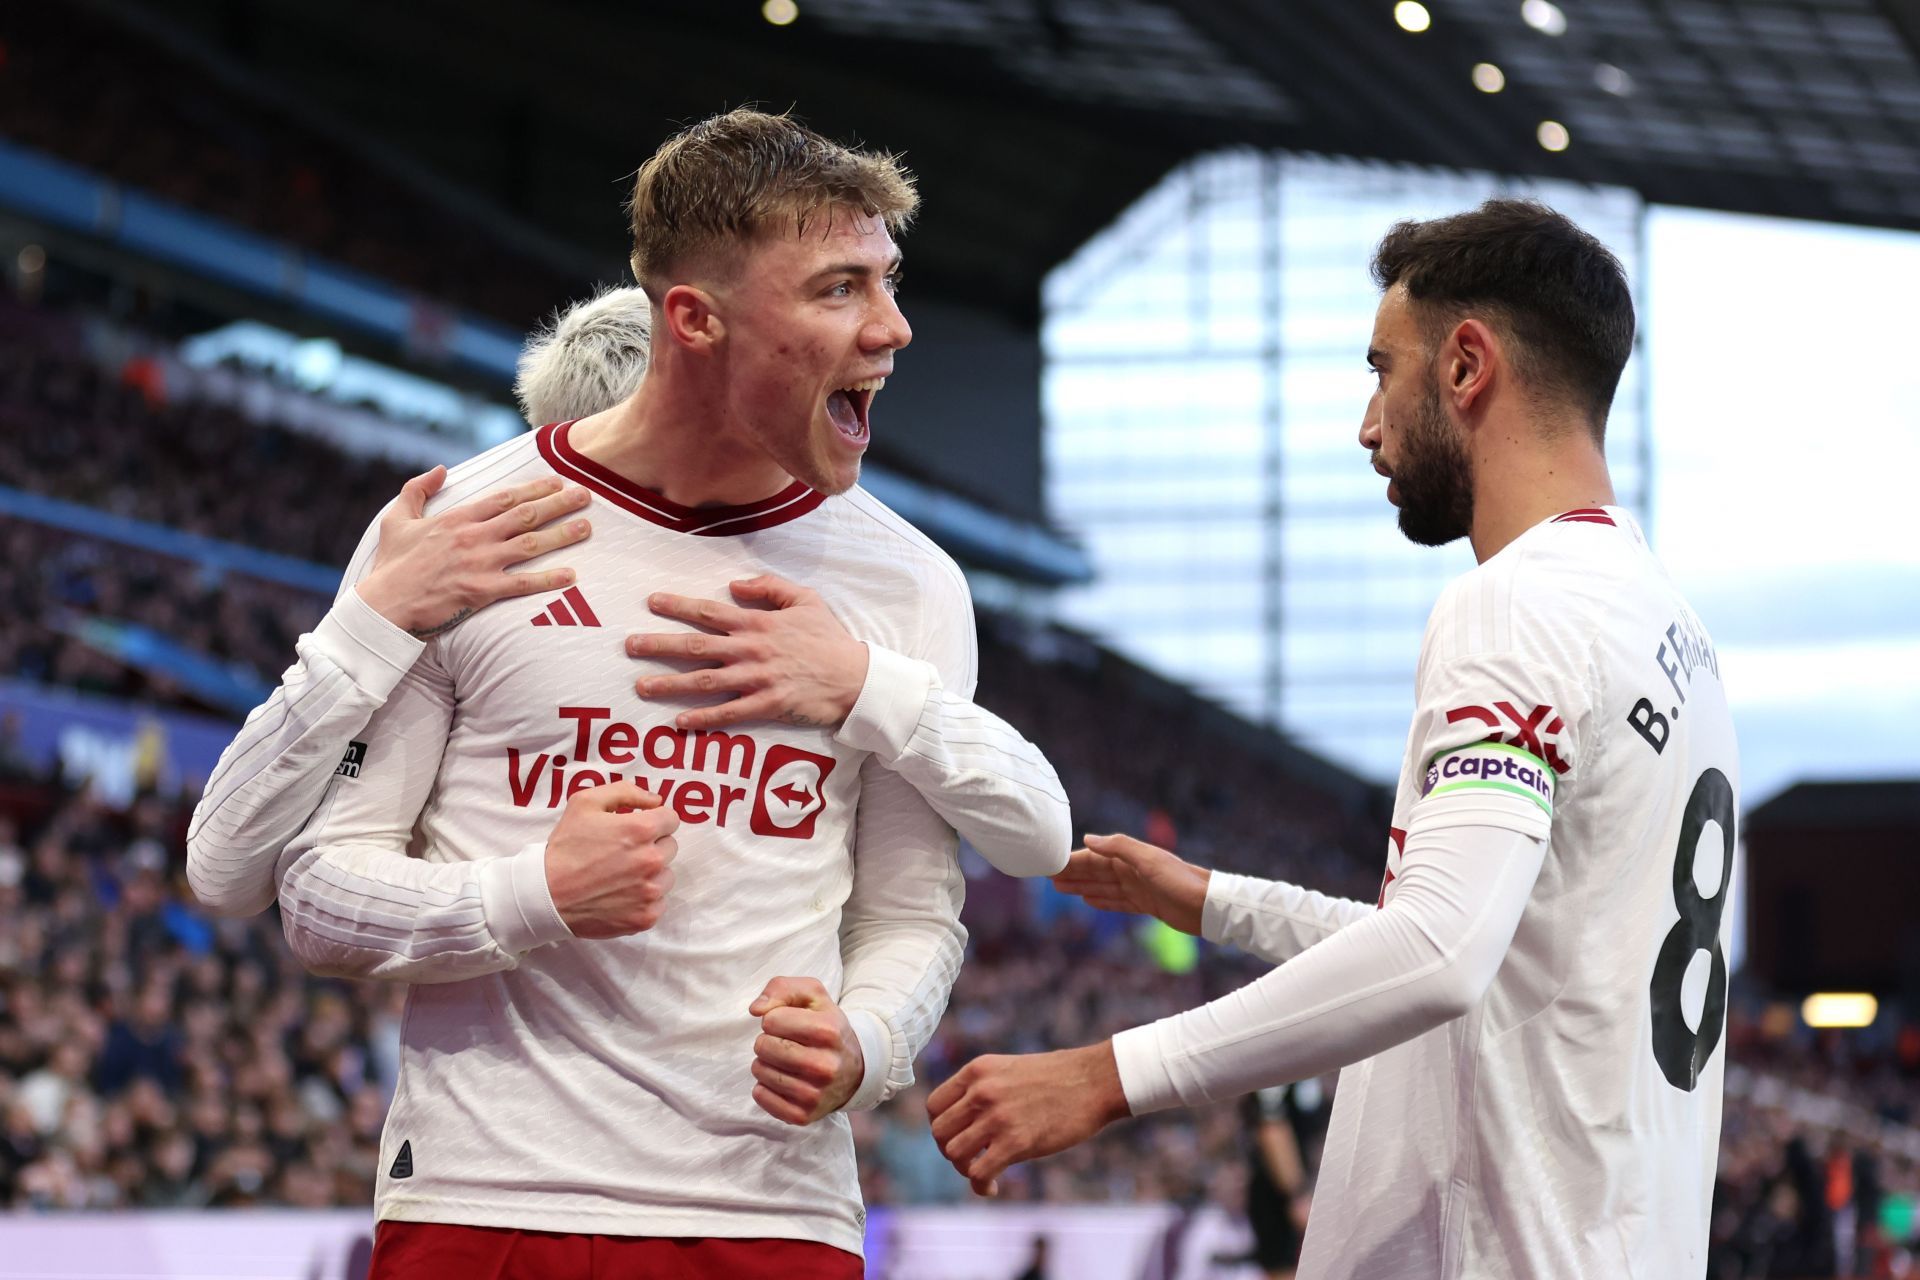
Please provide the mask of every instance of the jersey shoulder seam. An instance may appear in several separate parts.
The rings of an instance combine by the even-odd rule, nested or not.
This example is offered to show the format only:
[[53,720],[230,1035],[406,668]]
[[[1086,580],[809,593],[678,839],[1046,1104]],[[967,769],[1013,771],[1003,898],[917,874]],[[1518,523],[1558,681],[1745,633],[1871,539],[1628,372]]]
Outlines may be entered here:
[[951,556],[930,538],[864,488],[855,487],[840,496],[850,509],[858,513],[878,528],[892,535],[914,549],[918,558],[939,566],[954,586],[971,605],[971,597],[965,576]]
[[451,467],[441,489],[428,504],[428,514],[434,514],[471,499],[480,491],[530,464],[540,462],[532,432],[525,432]]

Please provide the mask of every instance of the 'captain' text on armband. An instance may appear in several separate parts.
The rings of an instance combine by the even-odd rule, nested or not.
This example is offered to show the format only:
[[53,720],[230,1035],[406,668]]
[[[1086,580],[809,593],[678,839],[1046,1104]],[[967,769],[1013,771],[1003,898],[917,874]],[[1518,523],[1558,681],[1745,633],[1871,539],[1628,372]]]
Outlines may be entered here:
[[1428,766],[1422,788],[1422,797],[1450,795],[1466,792],[1507,794],[1529,800],[1551,818],[1556,781],[1556,772],[1541,759],[1521,749],[1501,743],[1481,742],[1440,754]]

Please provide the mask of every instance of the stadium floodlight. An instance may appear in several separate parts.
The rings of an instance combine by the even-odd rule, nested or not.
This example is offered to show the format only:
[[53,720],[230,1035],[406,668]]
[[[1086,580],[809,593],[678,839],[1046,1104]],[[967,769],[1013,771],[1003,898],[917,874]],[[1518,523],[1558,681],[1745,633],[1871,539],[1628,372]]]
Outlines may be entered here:
[[1822,1029],[1831,1028],[1862,1028],[1870,1025],[1876,1019],[1878,1006],[1876,998],[1870,994],[1829,992],[1810,995],[1802,1004],[1802,1018],[1809,1027]]
[[1481,61],[1473,66],[1471,75],[1474,86],[1483,93],[1494,94],[1501,92],[1505,88],[1506,79],[1503,72],[1497,65]]
[[1557,121],[1545,120],[1540,123],[1536,132],[1537,139],[1541,147],[1551,152],[1561,152],[1566,150],[1570,144],[1570,134],[1566,126]]
[[766,21],[777,26],[790,25],[797,19],[799,12],[796,0],[765,0],[761,9],[762,14]]
[[1603,91],[1614,96],[1627,96],[1633,91],[1633,81],[1626,71],[1612,64],[1600,63],[1594,68],[1594,83]]
[[1548,36],[1560,36],[1567,30],[1567,19],[1560,8],[1548,0],[1525,0],[1521,7],[1521,15],[1524,23]]
[[1427,8],[1416,0],[1399,0],[1394,9],[1394,17],[1396,22],[1402,29],[1411,33],[1425,32],[1431,25],[1431,17]]

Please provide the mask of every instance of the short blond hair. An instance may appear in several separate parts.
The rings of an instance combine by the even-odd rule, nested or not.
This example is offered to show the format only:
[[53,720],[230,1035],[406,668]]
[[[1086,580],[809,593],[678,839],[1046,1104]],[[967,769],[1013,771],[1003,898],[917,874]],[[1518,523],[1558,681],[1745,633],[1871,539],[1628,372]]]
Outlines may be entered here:
[[742,108],[709,118],[667,140],[638,171],[629,205],[633,243],[630,262],[635,278],[657,300],[675,272],[744,244],[780,223],[802,232],[819,213],[842,208],[882,219],[889,232],[897,235],[908,227],[919,202],[913,177],[894,156],[850,149],[826,138],[789,117]]
[[651,303],[643,290],[630,286],[608,288],[556,315],[550,323],[530,337],[518,361],[515,394],[525,418],[533,426],[579,419],[605,410],[631,397],[645,375],[649,358]]

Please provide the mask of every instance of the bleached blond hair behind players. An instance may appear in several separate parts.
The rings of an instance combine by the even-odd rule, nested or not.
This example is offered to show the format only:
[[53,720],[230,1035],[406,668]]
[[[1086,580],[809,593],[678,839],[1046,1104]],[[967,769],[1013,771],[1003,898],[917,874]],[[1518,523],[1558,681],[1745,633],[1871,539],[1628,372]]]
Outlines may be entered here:
[[648,365],[651,313],[647,294],[638,287],[608,288],[562,312],[529,339],[519,359],[514,391],[523,416],[534,427],[577,419],[608,409],[629,397],[638,388]]

